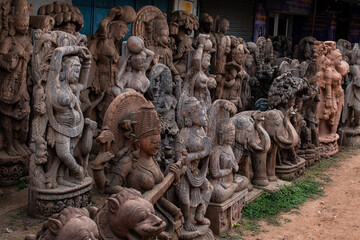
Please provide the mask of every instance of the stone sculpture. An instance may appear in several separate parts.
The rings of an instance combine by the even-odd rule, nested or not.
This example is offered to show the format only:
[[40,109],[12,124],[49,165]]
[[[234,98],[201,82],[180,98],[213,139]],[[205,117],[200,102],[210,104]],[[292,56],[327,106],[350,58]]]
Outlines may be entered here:
[[192,40],[189,36],[192,32],[198,30],[199,24],[196,16],[183,10],[179,10],[171,13],[171,16],[169,20],[170,34],[173,46],[173,57],[174,65],[177,70],[182,78],[185,78],[186,72],[186,53],[193,49],[192,44]]
[[233,117],[231,119],[235,127],[235,142],[233,145],[233,149],[236,161],[239,166],[239,173],[242,175],[247,177],[254,185],[265,186],[269,185],[266,169],[267,167],[266,163],[267,153],[271,145],[271,141],[269,136],[264,127],[265,113],[257,111],[246,111],[237,114]]
[[1,78],[0,83],[0,185],[7,185],[14,184],[18,179],[26,174],[30,151],[26,145],[26,141],[29,129],[30,104],[30,99],[28,91],[29,75],[27,71],[33,48],[29,34],[29,22],[31,10],[29,3],[25,0],[11,1],[4,1],[0,2],[2,10],[0,16],[3,19],[0,25],[0,74]]
[[47,217],[54,213],[60,212],[66,206],[72,206],[83,207],[90,203],[90,192],[92,179],[88,176],[86,168],[93,135],[92,131],[96,128],[96,123],[88,119],[84,119],[81,109],[80,98],[80,92],[86,88],[88,76],[90,71],[91,55],[88,49],[84,46],[86,37],[80,34],[74,35],[60,31],[54,31],[46,33],[39,29],[34,32],[34,52],[32,60],[34,94],[33,117],[31,123],[31,131],[30,148],[32,152],[29,168],[30,181],[29,204],[29,211],[32,216]]
[[344,39],[339,39],[336,44],[336,48],[339,49],[342,55],[343,60],[347,62],[348,63],[350,63],[350,60],[351,56],[350,56],[352,48],[351,47],[351,43],[348,41]]
[[[210,52],[211,52],[212,56],[216,51],[216,40],[213,29],[214,29],[214,21],[212,17],[208,14],[206,13],[202,13],[200,17],[199,24],[199,34],[205,34],[210,36],[210,39],[212,43],[212,48]],[[198,37],[196,37],[195,44],[197,41]]]
[[141,193],[134,189],[122,188],[118,193],[111,195],[100,209],[96,209],[94,218],[99,230],[99,235],[101,240],[120,239],[152,239],[164,230],[165,230],[166,224],[162,219],[155,215],[155,210],[152,204],[142,198]]
[[91,219],[90,212],[84,208],[67,207],[59,213],[55,214],[48,218],[46,222],[43,224],[42,229],[35,235],[26,236],[25,240],[57,240],[80,239],[90,239],[94,240],[99,239],[99,233],[98,228],[95,222]]
[[317,78],[319,79],[320,93],[320,102],[318,106],[317,116],[319,120],[319,141],[321,149],[321,156],[328,156],[334,154],[338,151],[338,146],[337,141],[339,136],[336,132],[340,119],[341,113],[344,103],[344,92],[341,86],[344,77],[349,71],[349,66],[346,62],[342,60],[342,56],[340,52],[336,47],[336,43],[331,41],[321,42],[317,40],[314,44],[314,55],[317,61]]
[[250,107],[249,106],[249,110],[260,97],[261,93],[260,92],[260,83],[257,78],[257,67],[255,59],[255,54],[257,47],[256,43],[251,42],[247,42],[246,45],[247,50],[248,49],[249,53],[246,58],[245,61],[244,65],[246,73],[250,76],[248,81],[250,85],[251,94],[251,98],[247,100]]
[[303,75],[301,71],[299,62],[296,60],[292,60],[291,64],[285,61],[281,63],[279,68],[281,75],[274,80],[269,91],[268,102],[270,107],[281,111],[285,115],[288,109],[294,108],[294,114],[291,119],[291,126],[296,132],[297,143],[293,147],[285,150],[281,150],[277,160],[277,170],[278,174],[281,178],[285,178],[297,176],[302,172],[305,165],[305,160],[301,158],[297,155],[294,147],[298,144],[302,125],[304,124],[303,118],[301,114],[302,98],[303,93],[307,86],[304,80],[302,79]]
[[357,146],[360,142],[359,143],[360,127],[360,81],[360,50],[357,46],[349,53],[350,59],[350,77],[351,81],[346,88],[345,97],[345,104],[342,115],[342,120],[343,126],[339,129],[340,137],[341,137],[340,142],[343,145]]
[[150,83],[149,94],[151,98],[159,117],[161,124],[161,151],[158,153],[161,160],[159,161],[162,165],[161,168],[165,171],[171,164],[175,162],[175,145],[178,139],[179,128],[176,122],[176,112],[177,102],[176,97],[172,95],[175,85],[172,80],[171,70],[164,64],[155,64],[151,70],[149,75]]
[[216,52],[212,58],[211,65],[212,73],[216,75],[217,86],[215,95],[217,99],[223,98],[223,92],[225,77],[225,67],[227,62],[227,58],[231,51],[231,41],[230,36],[225,36],[230,27],[228,19],[218,19],[216,22],[216,30],[214,34],[216,39]]
[[231,37],[231,47],[230,60],[226,63],[225,67],[226,73],[225,71],[222,93],[222,98],[231,101],[236,106],[238,111],[243,110],[249,107],[249,101],[251,98],[251,91],[249,79],[249,76],[246,72],[244,66],[245,60],[249,52],[244,44],[240,43],[240,40],[234,37]]
[[299,60],[299,62],[308,61],[312,61],[312,60],[314,56],[314,44],[316,40],[314,37],[312,37],[308,36],[310,37],[305,37],[301,39],[294,52],[294,58]]
[[54,3],[46,5],[40,7],[38,11],[38,15],[48,15],[55,19],[55,24],[53,30],[57,30],[64,31],[68,33],[73,34],[80,31],[84,24],[83,16],[78,8],[74,7],[71,3],[56,1]]
[[273,45],[275,58],[277,59],[287,57],[287,58],[291,58],[292,56],[292,44],[291,40],[287,38],[288,37],[281,35],[279,35],[272,38]]
[[[105,193],[118,193],[122,188],[122,186],[134,188],[144,194],[145,199],[153,203],[157,202],[160,208],[159,212],[165,219],[168,224],[165,234],[169,237],[173,237],[182,225],[176,222],[181,221],[182,216],[180,210],[173,204],[162,197],[173,181],[178,181],[180,168],[182,166],[183,158],[179,157],[177,162],[169,166],[170,171],[165,178],[155,158],[160,146],[161,139],[160,135],[161,129],[159,119],[153,105],[149,102],[139,93],[131,91],[119,95],[110,105],[105,115],[104,122],[104,126],[108,127],[99,136],[101,141],[105,146],[95,159],[92,166],[94,179],[100,192]],[[109,162],[108,172],[105,176],[104,165]],[[106,144],[112,141],[114,140],[112,144]]]
[[119,56],[121,40],[123,39],[128,32],[127,24],[132,23],[135,19],[136,13],[132,7],[128,6],[117,6],[110,9],[108,15],[101,20],[99,27],[92,39],[89,39],[89,49],[92,55],[92,60],[91,73],[88,84],[89,88],[89,96],[91,104],[84,113],[85,116],[90,117],[101,125],[105,113],[109,105],[114,98],[115,97],[112,92],[112,87],[114,87],[116,75],[120,69],[121,57]]
[[137,36],[131,36],[127,41],[123,43],[123,51],[121,65],[120,69],[116,76],[115,85],[112,89],[113,94],[116,96],[125,91],[134,90],[143,94],[145,93],[150,85],[150,81],[145,74],[151,63],[154,57],[154,52],[146,48],[145,47],[144,42],[142,38]]
[[137,16],[132,26],[132,36],[142,36],[144,39],[145,47],[149,49],[155,53],[153,64],[161,63],[169,67],[174,78],[174,82],[176,83],[175,97],[179,98],[181,93],[181,84],[182,80],[178,71],[175,67],[173,61],[173,53],[170,47],[169,28],[167,23],[165,14],[159,9],[154,6],[149,5],[142,8],[137,12]]
[[182,114],[183,105],[186,98],[193,96],[206,108],[207,112],[211,105],[211,98],[209,88],[213,88],[216,86],[216,82],[214,78],[210,76],[207,76],[205,72],[210,65],[210,60],[211,56],[209,52],[212,46],[209,36],[205,35],[199,35],[199,44],[192,60],[191,61],[191,67],[188,72],[184,82],[181,96],[179,100],[177,118],[177,122],[180,128],[184,127],[184,122]]
[[266,98],[273,80],[274,71],[272,67],[272,64],[274,60],[272,43],[270,39],[266,39],[263,37],[259,37],[256,43],[257,47],[255,51],[255,59],[257,68],[256,75],[257,78],[260,84],[261,92],[260,90],[258,98]]
[[[190,234],[193,238],[205,235],[212,236],[212,232],[208,229],[208,225],[210,225],[210,220],[204,217],[214,188],[206,177],[208,169],[209,157],[211,149],[211,139],[206,134],[204,129],[208,123],[208,118],[206,112],[206,108],[194,97],[189,97],[184,102],[182,113],[185,125],[181,130],[179,144],[176,151],[182,151],[186,150],[188,154],[185,163],[186,169],[183,170],[179,183],[175,186],[175,191],[178,197],[182,213],[185,221],[183,227],[186,232],[184,235]],[[196,210],[193,215],[191,209]]]
[[215,234],[226,230],[234,225],[234,223],[239,221],[241,216],[236,213],[241,212],[249,182],[248,178],[236,174],[240,168],[232,148],[235,138],[235,126],[229,118],[237,112],[235,105],[226,100],[216,100],[212,105],[209,116],[213,120],[209,123],[208,134],[212,139],[212,144],[213,146],[210,153],[209,168],[209,173],[208,178],[214,189],[211,198],[206,216],[210,219],[211,223],[210,227]]

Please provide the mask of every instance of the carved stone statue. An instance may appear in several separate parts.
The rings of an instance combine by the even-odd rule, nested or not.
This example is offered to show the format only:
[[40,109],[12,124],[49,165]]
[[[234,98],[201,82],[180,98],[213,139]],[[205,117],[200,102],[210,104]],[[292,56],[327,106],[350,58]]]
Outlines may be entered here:
[[137,12],[137,16],[132,26],[132,36],[142,36],[144,39],[145,47],[149,49],[155,53],[153,64],[161,63],[169,67],[174,78],[174,82],[176,83],[176,89],[175,94],[178,100],[181,93],[181,84],[182,80],[178,71],[175,67],[173,61],[173,52],[170,46],[169,29],[166,18],[165,14],[159,9],[154,6],[149,5],[142,8]]
[[[208,125],[208,120],[205,107],[194,97],[189,97],[184,102],[182,113],[185,125],[180,132],[180,141],[176,151],[186,150],[188,154],[185,163],[186,169],[183,169],[183,173],[180,178],[180,180],[175,189],[179,200],[180,205],[185,221],[183,227],[187,232],[195,232],[199,236],[209,231],[205,230],[210,224],[210,220],[204,217],[214,188],[206,177],[208,169],[209,157],[211,149],[211,139],[206,134],[204,128]],[[195,209],[195,214],[191,215],[191,209]]]
[[[299,61],[295,60],[292,60],[291,64],[285,61],[281,63],[279,68],[281,75],[274,80],[269,91],[268,102],[270,107],[281,111],[286,116],[288,109],[295,109],[291,120],[290,127],[294,128],[297,140],[294,146],[285,150],[281,150],[277,160],[278,168],[283,168],[284,165],[289,165],[286,170],[285,169],[281,169],[281,178],[285,178],[293,172],[294,175],[299,175],[305,164],[305,160],[298,156],[294,148],[298,143],[300,139],[299,137],[301,130],[302,124],[304,124],[303,118],[300,112],[302,105],[302,93],[306,87],[306,84],[302,78],[303,74],[301,73]],[[286,177],[284,177],[285,171],[286,171]]]
[[279,35],[272,38],[273,45],[275,58],[277,59],[286,57],[291,58],[292,56],[292,43],[290,39],[283,35]]
[[[210,39],[212,43],[212,48],[210,52],[211,52],[212,56],[216,51],[216,39],[213,31],[214,29],[214,21],[212,17],[208,14],[206,13],[202,13],[200,17],[199,24],[199,34],[205,34],[210,36]],[[197,36],[195,42],[197,42],[198,37]]]
[[257,67],[255,59],[255,54],[257,47],[256,43],[251,42],[247,42],[246,45],[247,50],[248,49],[249,53],[246,58],[245,61],[244,65],[246,73],[250,76],[249,77],[248,81],[250,86],[251,94],[251,98],[247,99],[249,102],[250,109],[260,97],[260,83],[257,78]]
[[259,37],[256,43],[257,47],[255,51],[255,59],[257,68],[256,75],[257,78],[260,84],[261,92],[260,90],[258,98],[262,98],[264,97],[266,98],[272,83],[274,71],[272,67],[273,59],[274,61],[272,43],[270,39],[266,39],[263,37]]
[[58,1],[55,1],[54,3],[46,5],[40,7],[38,11],[38,15],[49,15],[55,19],[55,25],[53,30],[58,30],[67,32],[73,34],[80,31],[84,25],[83,16],[79,9],[75,7],[70,3]]
[[210,113],[210,118],[214,120],[210,124],[208,133],[213,139],[213,146],[210,153],[209,172],[209,179],[214,188],[211,199],[211,202],[217,203],[221,203],[229,199],[233,194],[246,188],[249,182],[248,178],[241,176],[235,174],[239,169],[232,147],[235,139],[235,127],[230,118],[237,111],[235,106],[226,100],[216,100],[213,104]]
[[59,213],[51,216],[47,220],[43,225],[41,230],[35,235],[26,236],[25,240],[58,240],[81,239],[100,239],[99,234],[98,227],[95,222],[91,219],[90,212],[84,208],[67,207]]
[[211,65],[212,73],[216,75],[217,86],[215,95],[217,99],[223,99],[223,90],[225,82],[225,67],[227,62],[227,58],[231,51],[231,41],[230,36],[225,36],[230,27],[228,19],[218,19],[216,23],[216,30],[214,34],[216,39],[216,52],[212,60]]
[[112,92],[112,87],[114,87],[116,75],[120,68],[121,58],[119,55],[121,41],[128,32],[127,24],[132,23],[135,19],[136,13],[132,7],[128,6],[117,6],[110,9],[108,15],[101,20],[97,31],[91,40],[89,40],[89,48],[93,58],[92,60],[91,73],[88,84],[89,88],[89,97],[91,101],[91,105],[84,113],[84,115],[90,117],[101,125],[102,123],[103,117],[109,105],[114,98],[115,97]]
[[162,165],[161,168],[165,171],[171,164],[175,162],[175,146],[178,136],[179,130],[178,126],[176,122],[176,113],[177,101],[175,97],[172,93],[175,86],[172,80],[171,70],[164,64],[155,64],[151,70],[149,75],[150,83],[149,94],[151,98],[159,117],[161,124],[161,151],[159,151],[161,161]]
[[351,57],[350,55],[352,50],[350,42],[344,39],[339,39],[336,44],[336,48],[339,49],[342,55],[343,60],[347,62],[348,63],[350,63],[350,59]]
[[227,62],[225,66],[226,71],[224,76],[225,78],[223,83],[222,98],[230,101],[236,106],[238,111],[244,110],[248,107],[248,99],[251,99],[251,90],[249,82],[249,76],[246,72],[244,66],[245,60],[249,52],[244,44],[240,43],[239,38],[231,37],[232,46],[230,56],[230,61]]
[[91,149],[93,132],[97,124],[89,119],[84,119],[81,109],[80,92],[86,88],[88,76],[90,71],[91,55],[89,51],[84,45],[85,35],[74,35],[60,31],[54,31],[45,33],[37,29],[34,33],[35,42],[34,47],[36,51],[32,60],[34,87],[33,92],[34,96],[33,115],[31,126],[30,148],[32,152],[29,168],[30,176],[30,197],[29,206],[31,215],[46,217],[53,213],[60,212],[66,205],[83,207],[90,203],[90,192],[92,179],[88,175],[86,170],[88,154]]
[[101,208],[97,210],[96,215],[94,219],[99,229],[99,235],[101,240],[120,239],[152,239],[164,230],[165,230],[166,224],[162,219],[155,215],[155,209],[151,203],[142,198],[141,193],[134,189],[122,188],[119,192],[110,196]]
[[142,38],[137,36],[131,36],[127,41],[123,43],[123,51],[121,65],[120,69],[116,76],[115,85],[112,89],[115,96],[116,96],[125,91],[134,90],[143,94],[146,92],[150,85],[150,81],[145,74],[150,65],[150,64],[154,57],[154,52],[146,48]]
[[266,159],[268,150],[270,149],[271,143],[270,137],[264,128],[265,113],[257,111],[245,111],[238,114],[231,118],[232,121],[235,127],[235,142],[233,145],[233,149],[236,161],[239,166],[239,173],[244,176],[250,179],[253,184],[263,186],[269,185],[266,169]]
[[177,121],[180,128],[184,126],[184,122],[182,114],[183,104],[186,98],[193,96],[206,108],[207,112],[211,105],[211,98],[209,88],[213,88],[216,86],[216,82],[214,78],[206,75],[206,70],[210,65],[210,61],[211,55],[208,53],[210,52],[212,45],[208,35],[199,35],[199,44],[196,51],[194,56],[191,62],[191,67],[188,72],[184,82],[181,96],[179,100]]
[[175,66],[182,78],[185,78],[186,72],[186,53],[193,49],[192,44],[192,39],[188,36],[194,31],[198,30],[199,24],[196,16],[183,10],[179,10],[171,13],[171,16],[169,20],[170,34],[172,39],[173,49],[173,60]]
[[299,62],[307,61],[311,61],[313,59],[314,55],[314,42],[317,40],[313,37],[308,36],[310,37],[305,37],[301,39],[294,52],[294,58],[299,60]]
[[339,130],[341,138],[340,143],[346,145],[356,146],[359,144],[360,124],[360,70],[360,49],[355,48],[349,53],[350,59],[350,77],[351,81],[346,88],[345,97],[345,104],[342,115],[342,120],[343,126]]
[[[99,191],[103,193],[118,193],[122,188],[122,186],[134,188],[145,195],[145,199],[153,203],[159,204],[159,214],[165,218],[168,224],[165,234],[169,237],[174,236],[179,229],[179,223],[176,222],[181,220],[182,216],[180,210],[174,205],[162,196],[174,180],[178,182],[180,169],[183,159],[178,157],[178,162],[170,165],[169,172],[165,178],[155,158],[160,146],[161,139],[160,134],[161,128],[159,119],[153,105],[149,102],[139,93],[131,91],[119,95],[110,105],[105,116],[103,125],[109,127],[103,131],[99,139],[105,146],[95,159],[92,166],[94,179]],[[105,145],[114,139],[113,144]],[[104,165],[109,161],[109,167]],[[109,171],[104,171],[104,166]]]
[[314,54],[316,58],[318,67],[317,78],[319,79],[320,93],[320,102],[318,107],[317,116],[319,120],[319,140],[323,156],[328,156],[336,153],[338,150],[337,140],[339,136],[336,132],[340,119],[341,113],[344,103],[344,92],[341,86],[343,82],[343,78],[349,71],[349,66],[346,62],[342,60],[342,56],[340,52],[336,47],[336,43],[331,41],[322,42],[316,41],[314,44]]
[[30,101],[30,97],[28,91],[29,76],[28,71],[28,63],[31,57],[33,50],[29,33],[29,21],[32,10],[27,0],[20,0],[16,1],[3,1],[0,3],[2,10],[0,13],[2,20],[0,28],[1,33],[0,38],[0,122],[0,185],[7,185],[15,183],[18,179],[26,174],[30,151],[26,145],[26,141],[29,129]]

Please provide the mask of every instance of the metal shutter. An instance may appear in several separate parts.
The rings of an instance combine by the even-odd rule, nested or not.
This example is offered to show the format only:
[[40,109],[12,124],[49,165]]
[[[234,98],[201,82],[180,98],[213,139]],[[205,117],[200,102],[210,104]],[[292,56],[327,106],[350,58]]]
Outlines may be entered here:
[[207,13],[215,19],[216,15],[219,15],[220,18],[225,18],[229,20],[230,24],[230,29],[227,34],[242,38],[246,41],[253,41],[253,31],[255,7],[255,0],[236,0],[238,1],[230,0],[219,0],[215,1],[211,0],[200,0],[200,13]]

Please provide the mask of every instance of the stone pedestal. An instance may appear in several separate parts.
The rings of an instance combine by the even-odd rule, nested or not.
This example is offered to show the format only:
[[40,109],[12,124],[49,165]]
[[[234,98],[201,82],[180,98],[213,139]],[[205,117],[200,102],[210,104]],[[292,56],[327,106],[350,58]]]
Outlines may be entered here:
[[58,188],[54,189],[35,189],[29,186],[29,215],[38,218],[43,218],[45,219],[51,216],[52,214],[61,212],[65,207],[70,206],[79,208],[83,207],[87,207],[91,202],[92,177],[85,177],[83,184],[72,187],[59,186]]
[[317,148],[301,149],[297,150],[296,152],[298,156],[304,159],[305,159],[305,167],[309,167],[314,165],[314,164],[320,160],[320,154],[319,156],[320,150],[320,149],[318,146]]
[[234,193],[231,198],[222,203],[209,203],[208,210],[207,208],[206,216],[211,222],[210,228],[216,235],[229,229],[233,227],[234,224],[239,222],[241,218],[242,213],[242,209],[245,203],[245,197],[248,191],[246,188],[245,190],[238,192]]
[[30,157],[30,155],[26,156],[10,156],[3,150],[1,151],[0,152],[0,186],[6,186],[15,185],[19,179],[27,175],[28,173],[28,165]]
[[332,134],[334,135],[329,135],[324,137],[320,136],[319,139],[320,155],[321,157],[325,157],[333,155],[338,152],[338,145],[337,140],[339,139],[339,135],[337,134]]
[[360,127],[354,128],[346,128],[343,127],[338,130],[340,138],[340,142],[339,140],[341,146],[349,146],[353,147],[360,146]]
[[299,163],[292,165],[288,165],[276,166],[276,176],[280,178],[281,179],[286,179],[284,180],[296,178],[302,175],[305,169],[305,159],[301,158],[298,159],[300,159]]

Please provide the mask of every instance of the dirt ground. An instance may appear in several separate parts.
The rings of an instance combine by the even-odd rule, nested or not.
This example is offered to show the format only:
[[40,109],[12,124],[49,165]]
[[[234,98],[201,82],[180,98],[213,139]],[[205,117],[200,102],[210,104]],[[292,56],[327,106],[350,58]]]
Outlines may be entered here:
[[[334,240],[360,240],[360,149],[354,150],[339,162],[339,167],[333,168],[327,171],[328,176],[333,180],[324,187],[325,193],[323,197],[304,203],[300,208],[288,213],[283,213],[279,219],[280,226],[270,225],[264,221],[260,221],[261,229],[256,235],[252,232],[248,231],[243,235],[236,234],[234,230],[228,234],[228,239],[272,240],[306,240],[304,239],[321,240],[325,239]],[[27,189],[17,190],[17,186],[10,188],[0,188],[3,194],[0,200],[0,239],[20,240],[30,233],[36,233],[41,227],[42,221],[27,216]],[[95,194],[94,201],[95,205],[100,205],[102,198]]]

